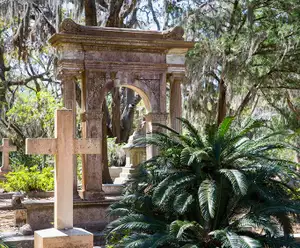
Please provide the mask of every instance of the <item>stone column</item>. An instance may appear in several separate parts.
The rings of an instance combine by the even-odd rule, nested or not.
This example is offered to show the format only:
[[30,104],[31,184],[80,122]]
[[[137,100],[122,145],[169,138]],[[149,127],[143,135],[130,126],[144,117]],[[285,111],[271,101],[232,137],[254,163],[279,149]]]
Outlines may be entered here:
[[[105,96],[106,72],[98,72],[86,71],[83,78],[82,93],[82,104],[83,112],[82,116],[83,128],[83,138],[96,138],[102,140],[102,120],[103,116],[102,107]],[[81,197],[87,200],[98,200],[103,199],[104,193],[102,190],[102,155],[85,155],[83,159],[83,177]]]
[[169,108],[170,114],[170,124],[171,128],[172,128],[178,132],[181,132],[181,122],[177,119],[175,118],[180,117],[182,117],[182,102],[181,85],[184,75],[185,74],[179,74],[173,73],[170,77],[170,104]]
[[[166,125],[167,121],[168,115],[167,113],[149,113],[145,116],[146,122],[146,127],[147,135],[151,135],[151,132],[156,131],[161,131],[161,128],[157,126],[153,126],[152,123],[158,123]],[[158,153],[158,149],[155,147],[151,145],[146,147],[146,156],[147,160],[157,155]]]
[[[76,135],[76,82],[78,74],[79,73],[73,72],[75,73],[69,73],[61,75],[60,78],[62,82],[63,90],[63,103],[65,108],[70,109],[71,109],[74,116],[73,120],[74,120],[73,126],[74,134],[73,134],[75,139]],[[73,155],[73,198],[75,199],[79,199],[78,191],[77,170],[77,159],[76,155]]]

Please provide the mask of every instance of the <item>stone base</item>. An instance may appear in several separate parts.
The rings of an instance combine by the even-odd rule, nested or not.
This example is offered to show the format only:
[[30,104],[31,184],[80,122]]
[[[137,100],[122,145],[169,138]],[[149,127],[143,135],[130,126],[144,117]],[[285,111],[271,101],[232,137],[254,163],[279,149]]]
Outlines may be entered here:
[[122,184],[104,184],[103,183],[102,188],[106,196],[121,196],[124,189],[124,185]]
[[[111,197],[105,200],[97,201],[78,201],[74,202],[73,207],[73,216],[74,226],[88,230],[92,232],[98,231],[102,231],[103,229],[111,220],[109,216],[107,216],[107,210],[110,205],[115,202],[120,198],[117,197]],[[24,208],[19,210],[24,212],[22,216],[26,216],[26,224],[30,225],[33,231],[44,229],[52,228],[54,220],[54,200],[41,199],[37,200],[27,200],[23,202]],[[16,227],[22,223],[15,223]],[[19,216],[23,213],[18,213]]]
[[128,180],[132,178],[132,176],[135,172],[135,169],[137,168],[126,166],[124,167],[122,167],[122,172],[121,172],[119,177],[114,179],[114,184],[125,184]]
[[75,228],[66,230],[58,230],[54,228],[50,228],[52,229],[47,229],[36,231],[34,235],[34,248],[65,248],[69,247],[76,248],[93,248],[93,234],[84,230],[79,228]]
[[105,194],[104,191],[98,192],[100,191],[85,191],[82,190],[78,191],[78,193],[80,197],[81,198],[85,200],[93,201],[102,200],[105,198]]

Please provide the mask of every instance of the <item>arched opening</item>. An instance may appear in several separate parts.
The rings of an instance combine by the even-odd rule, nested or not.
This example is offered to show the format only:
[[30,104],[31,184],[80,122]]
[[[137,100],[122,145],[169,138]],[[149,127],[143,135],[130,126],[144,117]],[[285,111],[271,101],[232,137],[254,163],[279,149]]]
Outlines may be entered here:
[[[146,158],[146,148],[139,147],[136,152],[129,148],[131,148],[136,139],[146,135],[146,122],[145,117],[147,113],[151,112],[151,104],[148,96],[143,90],[133,85],[120,83],[106,94],[106,105],[105,107],[109,117],[106,121],[107,133],[103,133],[106,137],[106,149],[103,150],[104,155],[107,159],[103,165],[108,166],[108,170],[104,171],[104,177],[110,177],[114,182],[119,176],[119,172],[123,169],[120,167],[129,166],[141,162]],[[131,153],[135,152],[134,159]],[[120,106],[115,106],[116,102]],[[119,113],[115,113],[114,111],[119,111]],[[117,131],[114,127],[119,128]]]

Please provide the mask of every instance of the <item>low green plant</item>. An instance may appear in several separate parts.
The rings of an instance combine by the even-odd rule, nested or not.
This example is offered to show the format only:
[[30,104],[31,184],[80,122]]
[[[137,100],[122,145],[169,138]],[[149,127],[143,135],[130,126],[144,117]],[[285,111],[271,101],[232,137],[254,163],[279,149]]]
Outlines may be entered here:
[[2,186],[4,190],[9,192],[12,191],[28,192],[35,191],[50,191],[54,189],[54,182],[53,167],[46,167],[41,170],[38,169],[38,166],[34,166],[30,168],[23,166],[19,166],[14,172],[9,172],[6,176],[6,182],[4,182]]
[[8,246],[1,241],[0,242],[0,248],[9,248],[9,246]]
[[[203,135],[185,119],[180,119],[187,132],[182,134],[162,125],[156,124],[170,132],[157,132],[146,138],[146,144],[158,146],[160,154],[140,165],[132,180],[128,185],[123,198],[110,206],[110,215],[118,217],[107,226],[107,243],[116,248],[130,247],[149,248],[166,248],[171,247],[198,248],[202,247],[211,248],[277,248],[281,247],[292,248],[299,248],[299,244],[292,238],[292,229],[295,218],[300,216],[300,202],[293,199],[298,193],[284,181],[300,177],[295,168],[297,164],[291,161],[278,158],[277,154],[293,146],[273,139],[278,133],[271,133],[264,122],[256,121],[249,122],[241,129],[236,130],[232,124],[233,118],[226,118],[219,127],[214,125],[209,127]],[[119,238],[115,241],[116,233]]]

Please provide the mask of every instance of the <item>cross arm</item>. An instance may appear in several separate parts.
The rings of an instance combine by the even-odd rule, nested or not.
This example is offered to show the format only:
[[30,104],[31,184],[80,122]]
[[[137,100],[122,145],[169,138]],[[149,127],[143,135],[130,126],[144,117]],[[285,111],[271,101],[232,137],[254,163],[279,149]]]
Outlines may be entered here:
[[74,142],[74,154],[101,154],[101,140],[99,139],[92,138],[89,138],[85,139],[75,139]]
[[33,139],[27,138],[26,141],[26,154],[37,154],[35,155],[44,154],[52,154],[52,155],[57,153],[56,143],[56,139]]

